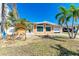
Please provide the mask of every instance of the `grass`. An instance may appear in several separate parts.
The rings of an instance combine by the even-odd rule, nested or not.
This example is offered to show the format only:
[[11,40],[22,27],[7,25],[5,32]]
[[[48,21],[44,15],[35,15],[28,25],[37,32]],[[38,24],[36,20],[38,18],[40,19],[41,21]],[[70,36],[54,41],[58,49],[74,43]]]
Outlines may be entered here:
[[66,39],[68,38],[66,37],[62,37],[64,36],[59,37],[61,36],[49,37],[48,36],[42,37],[41,36],[39,37],[35,39],[36,38],[32,39],[28,39],[25,41],[16,40],[15,43],[12,43],[16,45],[12,47],[6,47],[0,48],[0,55],[6,55],[17,56],[15,55],[20,56],[28,56],[26,55],[35,56],[66,56],[64,55],[69,56],[75,55],[73,56],[75,56],[79,55],[79,41],[77,40]]

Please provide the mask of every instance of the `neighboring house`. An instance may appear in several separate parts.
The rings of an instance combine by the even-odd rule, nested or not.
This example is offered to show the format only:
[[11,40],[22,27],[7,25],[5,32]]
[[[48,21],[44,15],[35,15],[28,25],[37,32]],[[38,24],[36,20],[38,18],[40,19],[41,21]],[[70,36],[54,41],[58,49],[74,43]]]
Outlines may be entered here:
[[36,35],[50,35],[56,33],[61,33],[62,31],[62,27],[59,25],[46,21],[42,22],[37,22],[33,23],[33,33]]

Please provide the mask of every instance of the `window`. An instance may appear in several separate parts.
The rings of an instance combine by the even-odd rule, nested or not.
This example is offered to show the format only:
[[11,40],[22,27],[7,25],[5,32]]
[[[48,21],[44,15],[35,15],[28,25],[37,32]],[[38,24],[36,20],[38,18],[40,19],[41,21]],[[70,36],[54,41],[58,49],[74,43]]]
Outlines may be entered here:
[[54,28],[54,32],[60,32],[60,28]]
[[51,27],[46,27],[46,31],[51,31]]
[[43,26],[37,26],[37,32],[43,32]]

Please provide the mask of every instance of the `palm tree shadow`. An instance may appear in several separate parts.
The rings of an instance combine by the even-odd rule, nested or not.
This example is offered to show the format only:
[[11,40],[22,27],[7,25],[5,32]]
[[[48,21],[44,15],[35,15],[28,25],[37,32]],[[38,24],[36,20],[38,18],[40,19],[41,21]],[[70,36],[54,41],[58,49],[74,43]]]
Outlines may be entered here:
[[59,50],[61,52],[57,55],[62,56],[69,56],[74,55],[75,56],[79,56],[79,53],[74,52],[67,49],[58,44],[56,44],[56,47],[52,46],[49,47]]
[[55,36],[43,35],[45,36],[38,36],[41,37],[43,39],[49,39],[59,41],[66,42],[66,41],[62,39],[69,39],[67,37],[63,37]]

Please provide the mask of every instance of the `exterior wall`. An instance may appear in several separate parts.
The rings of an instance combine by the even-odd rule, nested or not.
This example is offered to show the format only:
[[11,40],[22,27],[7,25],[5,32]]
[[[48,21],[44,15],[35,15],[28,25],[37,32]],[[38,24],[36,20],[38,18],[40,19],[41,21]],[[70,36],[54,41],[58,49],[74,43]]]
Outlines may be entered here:
[[33,25],[34,29],[33,27],[33,33],[36,35],[52,35],[54,33],[54,29],[55,27],[60,28],[60,32],[61,34],[62,30],[61,26],[51,25],[50,24],[51,30],[52,31],[46,31],[46,23],[43,23],[44,27],[43,30],[45,31],[41,32],[37,32],[37,24],[35,24]]
[[33,27],[33,32],[36,33],[36,24],[34,24]]
[[42,24],[44,25],[44,35],[46,32],[46,23]]

